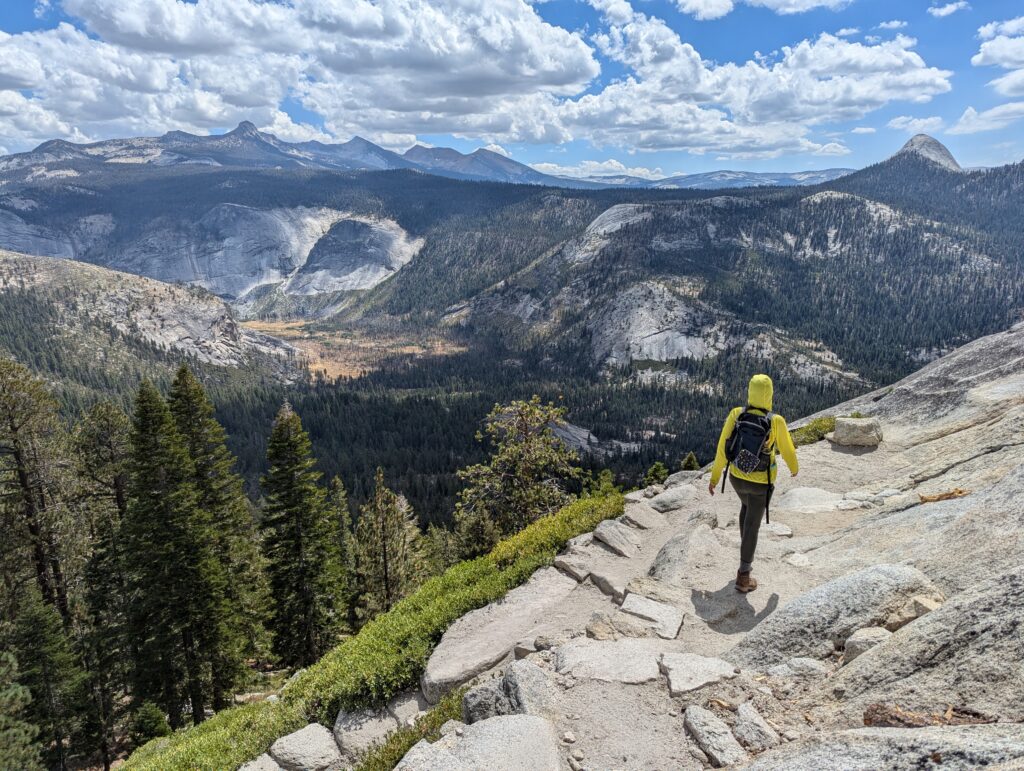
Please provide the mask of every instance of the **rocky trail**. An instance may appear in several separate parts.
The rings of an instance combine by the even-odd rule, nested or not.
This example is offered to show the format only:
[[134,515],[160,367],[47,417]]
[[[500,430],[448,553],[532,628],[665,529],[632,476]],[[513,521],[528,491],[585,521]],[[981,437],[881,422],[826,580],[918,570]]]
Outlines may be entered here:
[[[831,416],[862,412],[870,418],[800,451],[801,473],[793,480],[783,471],[753,567],[761,586],[745,596],[733,589],[740,547],[734,494],[708,496],[706,472],[680,472],[661,487],[629,494],[624,515],[573,541],[555,563],[498,602],[470,613],[451,626],[430,658],[419,692],[398,698],[380,712],[340,715],[332,733],[314,725],[279,741],[253,768],[329,768],[350,766],[370,745],[456,687],[471,685],[463,701],[463,722],[446,725],[441,740],[417,744],[397,767],[408,771],[448,769],[696,769],[715,767],[767,769],[953,769],[1024,768],[1024,326],[970,343],[892,387],[829,410]],[[319,760],[301,750],[320,746]]]

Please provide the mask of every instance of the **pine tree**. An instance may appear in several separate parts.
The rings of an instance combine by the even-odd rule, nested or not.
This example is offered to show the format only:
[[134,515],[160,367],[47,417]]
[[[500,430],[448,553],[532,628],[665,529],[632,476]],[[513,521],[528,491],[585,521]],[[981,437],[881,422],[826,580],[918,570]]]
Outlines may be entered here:
[[253,515],[240,476],[233,470],[237,462],[226,447],[226,433],[214,417],[214,408],[200,382],[186,365],[181,365],[169,392],[168,404],[179,433],[184,440],[194,471],[193,483],[198,494],[198,505],[209,517],[215,555],[219,561],[226,580],[226,602],[223,614],[222,649],[225,654],[213,662],[213,705],[216,710],[227,706],[228,694],[244,673],[243,657],[261,655],[265,644],[264,622],[268,593]]
[[554,435],[553,427],[564,422],[565,410],[552,404],[543,404],[537,395],[529,401],[515,401],[506,406],[496,405],[488,416],[485,431],[494,446],[489,462],[468,467],[457,474],[466,485],[460,494],[455,516],[463,556],[472,557],[489,551],[498,539],[515,532],[539,518],[555,512],[571,499],[566,487],[582,477],[577,456]]
[[129,626],[139,658],[135,663],[135,698],[157,702],[169,716],[172,727],[183,725],[183,699],[188,698],[194,723],[202,722],[212,689],[211,667],[223,657],[239,653],[224,636],[226,608],[224,576],[214,552],[215,539],[208,515],[199,507],[191,459],[165,402],[150,382],[144,381],[138,392],[131,434],[132,449],[129,512],[123,527],[132,599]]
[[656,461],[646,472],[643,480],[644,486],[663,484],[669,475],[669,470],[662,461]]
[[388,610],[414,587],[422,573],[422,537],[411,509],[406,501],[386,486],[382,469],[378,468],[375,477],[375,488],[371,499],[361,508],[355,535],[356,551],[356,572],[358,587],[358,615],[364,623],[378,613]]
[[694,452],[690,451],[681,462],[681,470],[688,471],[700,470],[700,464]]
[[14,647],[21,671],[18,681],[29,689],[32,699],[26,712],[27,719],[40,728],[40,738],[45,742],[48,765],[62,769],[67,769],[69,741],[78,731],[87,706],[83,698],[86,675],[79,666],[71,642],[64,629],[61,617],[54,606],[44,601],[35,587],[25,593],[14,631]]
[[[71,614],[62,548],[71,548],[71,539],[78,529],[64,522],[66,511],[62,497],[64,439],[57,415],[57,404],[42,382],[21,365],[0,357],[0,457],[7,459],[0,469],[0,498],[19,512],[38,588],[44,600],[57,608],[65,624],[70,626]],[[64,529],[69,544],[58,544],[56,532]]]
[[8,651],[1,651],[0,656],[0,771],[42,771],[43,767],[40,758],[40,746],[35,742],[39,732],[37,727],[24,720],[25,711],[32,699],[29,689],[17,682],[17,664],[14,655]]
[[75,429],[74,443],[81,498],[89,502],[91,529],[91,551],[84,570],[85,605],[79,640],[88,676],[88,687],[91,709],[83,729],[83,743],[97,751],[106,770],[112,765],[116,728],[125,706],[121,697],[129,688],[130,663],[136,659],[128,637],[128,581],[121,539],[121,525],[127,515],[128,499],[128,468],[130,453],[130,421],[121,409],[109,403],[98,403],[86,414]]
[[335,517],[337,526],[338,549],[340,572],[340,577],[338,593],[339,609],[351,624],[355,619],[355,544],[347,491],[340,477],[335,476],[331,480],[328,489],[328,503]]
[[317,660],[334,642],[343,611],[339,606],[338,588],[342,570],[339,554],[337,521],[328,504],[325,492],[318,484],[320,474],[315,470],[310,441],[297,415],[286,402],[276,417],[268,445],[268,470],[262,480],[266,503],[264,523],[268,527],[264,543],[273,602],[270,624],[275,652],[287,665],[306,666]]

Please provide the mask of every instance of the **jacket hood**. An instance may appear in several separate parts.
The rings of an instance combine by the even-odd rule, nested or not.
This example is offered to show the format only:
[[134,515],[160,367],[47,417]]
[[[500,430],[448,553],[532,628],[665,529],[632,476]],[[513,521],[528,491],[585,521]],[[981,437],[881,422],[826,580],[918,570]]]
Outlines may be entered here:
[[772,411],[773,395],[773,383],[770,377],[764,374],[757,374],[751,378],[748,389],[748,402],[749,406],[768,411]]

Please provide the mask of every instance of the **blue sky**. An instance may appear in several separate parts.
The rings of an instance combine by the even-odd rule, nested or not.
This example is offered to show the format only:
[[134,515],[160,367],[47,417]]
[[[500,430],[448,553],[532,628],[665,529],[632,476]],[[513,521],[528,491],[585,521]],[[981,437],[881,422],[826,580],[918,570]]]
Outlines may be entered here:
[[643,0],[365,0],[48,0],[6,0],[0,12],[0,149],[14,153],[56,136],[78,141],[160,133],[172,129],[215,134],[246,118],[288,140],[345,141],[356,133],[398,150],[418,141],[469,150],[485,145],[549,172],[578,174],[619,172],[653,176],[721,169],[782,170],[864,166],[890,154],[920,129],[942,140],[964,165],[994,165],[1024,159],[1024,4],[1018,0]]

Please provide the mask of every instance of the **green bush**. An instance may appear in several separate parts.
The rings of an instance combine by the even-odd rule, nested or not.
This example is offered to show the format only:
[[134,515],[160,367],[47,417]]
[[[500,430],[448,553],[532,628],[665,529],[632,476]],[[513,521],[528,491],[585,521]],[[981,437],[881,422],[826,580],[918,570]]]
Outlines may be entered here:
[[816,418],[805,425],[792,431],[791,435],[796,447],[815,443],[824,438],[826,434],[834,430],[835,426],[835,417],[831,416]]
[[165,771],[171,769],[233,769],[265,752],[273,741],[304,726],[307,722],[301,712],[292,705],[264,701],[237,707],[219,712],[212,718],[190,729],[151,741],[133,753],[122,768],[131,771]]
[[[792,431],[791,435],[796,447],[818,442],[835,429],[836,418],[831,415],[814,419],[805,425]],[[868,417],[857,410],[845,417],[856,418]]]
[[490,554],[454,566],[430,580],[387,612],[379,615],[301,674],[285,689],[280,702],[249,705],[221,712],[194,728],[149,743],[131,756],[125,768],[167,771],[174,769],[230,768],[255,757],[266,750],[275,739],[302,726],[309,719],[331,725],[339,708],[354,709],[384,702],[401,691],[415,687],[432,650],[448,626],[465,613],[499,599],[509,590],[523,583],[539,567],[549,563],[570,538],[593,529],[601,521],[623,513],[622,494],[605,488],[595,495],[578,500],[499,543]]
[[355,767],[355,771],[391,771],[411,748],[422,739],[432,742],[440,738],[440,728],[447,720],[461,720],[461,701],[466,689],[458,689],[445,695],[434,708],[419,718],[412,727],[403,727],[388,736],[385,742],[371,749],[359,764]]

